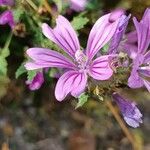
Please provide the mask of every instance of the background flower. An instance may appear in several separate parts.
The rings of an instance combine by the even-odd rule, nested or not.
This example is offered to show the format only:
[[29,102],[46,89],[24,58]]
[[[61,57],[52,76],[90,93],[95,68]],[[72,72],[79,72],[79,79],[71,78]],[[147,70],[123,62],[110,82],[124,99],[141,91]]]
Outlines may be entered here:
[[4,25],[7,24],[13,29],[15,25],[14,17],[13,16],[13,12],[11,10],[7,10],[1,14],[0,17],[0,25]]
[[71,9],[73,9],[75,11],[79,12],[84,10],[88,2],[88,0],[68,0],[70,1],[70,5]]
[[30,90],[38,90],[42,85],[44,81],[43,73],[42,72],[38,72],[35,76],[31,81],[29,80],[26,81],[26,83],[29,87]]
[[15,1],[13,0],[0,0],[0,5],[2,5],[13,6],[15,3]]

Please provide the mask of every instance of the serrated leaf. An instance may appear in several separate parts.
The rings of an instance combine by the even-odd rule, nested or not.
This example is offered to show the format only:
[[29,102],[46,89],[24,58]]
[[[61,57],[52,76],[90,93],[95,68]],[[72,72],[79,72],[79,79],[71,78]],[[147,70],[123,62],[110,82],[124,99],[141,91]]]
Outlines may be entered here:
[[30,81],[32,81],[36,74],[37,73],[36,70],[29,70],[27,73],[27,79]]
[[80,15],[75,17],[74,17],[72,22],[71,23],[73,27],[75,30],[79,30],[83,28],[89,21],[90,20],[86,17],[84,17]]
[[21,64],[17,70],[15,74],[16,78],[16,79],[24,73],[27,72],[27,71],[24,66],[24,64]]
[[80,95],[78,99],[78,102],[75,109],[76,109],[83,106],[88,100],[88,98],[89,96],[84,93]]

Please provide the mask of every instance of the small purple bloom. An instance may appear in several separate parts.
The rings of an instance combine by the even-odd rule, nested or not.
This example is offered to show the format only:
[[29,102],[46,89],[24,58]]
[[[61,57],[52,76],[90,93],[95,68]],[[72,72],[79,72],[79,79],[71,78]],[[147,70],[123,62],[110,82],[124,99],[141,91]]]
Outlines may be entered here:
[[135,50],[134,49],[134,54],[133,61],[131,74],[128,80],[128,83],[129,87],[134,88],[139,88],[143,86],[145,86],[148,90],[150,93],[150,83],[147,79],[147,77],[150,77],[150,50],[147,51],[148,48],[150,43],[150,9],[147,9],[145,12],[143,17],[141,21],[139,23],[136,19],[136,18],[133,19],[136,29],[138,41],[138,46],[135,52]]
[[112,97],[119,107],[124,119],[128,125],[134,128],[139,127],[140,123],[143,123],[142,119],[140,118],[142,118],[142,114],[141,113],[134,102],[130,102],[130,101],[125,99],[122,97],[117,93],[113,93]]
[[87,0],[69,0],[70,2],[70,6],[72,10],[79,12],[84,10],[87,4]]
[[126,28],[128,24],[129,18],[130,20],[130,15],[127,17],[126,15],[122,15],[120,19],[120,21],[117,29],[114,35],[110,44],[109,51],[108,49],[108,54],[116,54],[118,50],[119,46],[120,43],[122,39],[125,32]]
[[122,43],[124,34],[129,20],[131,15],[127,16],[125,15],[125,11],[122,9],[116,9],[116,10],[112,12],[110,19],[111,20],[115,20],[116,18],[120,18],[118,26],[115,33],[112,38],[109,44],[109,46],[107,54],[112,55],[116,55],[116,57],[112,62],[113,67],[114,69],[120,66],[124,66],[128,65],[128,60],[125,60],[125,62],[120,62],[118,58],[119,58],[119,53],[122,49]]
[[122,9],[119,9],[115,10],[113,13],[112,11],[111,20],[115,20],[113,19],[120,17],[120,21],[119,22],[118,27],[113,37],[112,36],[112,40],[111,40],[108,52],[108,54],[116,54],[118,50],[119,46],[120,43],[122,39],[129,21],[131,15],[128,16],[128,18],[125,14],[124,16],[124,10]]
[[9,6],[13,6],[15,4],[14,0],[0,0],[0,6],[3,5]]
[[50,67],[55,67],[59,68],[68,69],[59,79],[56,86],[55,92],[55,96],[58,101],[62,101],[70,92],[73,97],[77,97],[86,89],[88,75],[97,80],[105,80],[109,79],[112,75],[113,71],[110,66],[110,55],[101,56],[93,60],[94,57],[97,53],[112,37],[115,32],[119,22],[119,18],[111,23],[109,20],[111,13],[103,16],[96,22],[91,31],[88,39],[87,46],[85,51],[80,50],[80,46],[78,38],[74,30],[68,20],[62,16],[58,16],[56,20],[56,27],[53,29],[44,23],[42,26],[43,34],[48,38],[55,43],[67,53],[68,57],[63,56],[62,54],[55,51],[43,48],[31,48],[27,50],[27,53],[32,60],[31,62],[26,63],[25,67],[28,70]]
[[43,73],[42,72],[38,72],[35,77],[34,77],[32,81],[28,81],[30,80],[26,81],[26,83],[29,87],[30,90],[38,90],[42,85],[44,81]]
[[11,10],[7,10],[1,14],[0,17],[0,25],[3,25],[8,24],[13,30],[13,28],[15,25],[14,17],[13,16],[13,12]]

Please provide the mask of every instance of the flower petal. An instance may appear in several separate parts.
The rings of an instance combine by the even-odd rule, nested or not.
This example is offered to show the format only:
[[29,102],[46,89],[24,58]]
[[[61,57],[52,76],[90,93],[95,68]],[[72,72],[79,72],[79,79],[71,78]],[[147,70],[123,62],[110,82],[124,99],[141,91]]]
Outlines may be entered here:
[[93,60],[92,59],[99,50],[109,41],[110,41],[110,40],[114,34],[117,28],[119,23],[119,19],[114,20],[112,21],[110,20],[111,14],[112,13],[105,15],[98,19],[94,26],[93,27],[91,31],[88,39],[86,51],[86,55],[88,56],[89,60]]
[[91,65],[90,66],[89,72],[88,72],[90,76],[97,80],[105,80],[109,79],[112,75],[113,74],[113,70],[111,68],[109,62],[110,64],[109,59],[109,57],[111,56],[107,55],[105,56],[103,56],[99,57],[93,61]]
[[76,65],[67,58],[65,57],[61,54],[57,52],[44,48],[31,48],[27,50],[27,53],[28,55],[33,61],[26,63],[25,66],[27,70],[32,70],[42,68],[50,67],[67,68],[72,69],[76,68]]
[[136,30],[134,31],[132,31],[126,34],[126,38],[128,43],[134,44],[138,41],[137,37],[137,33]]
[[26,83],[28,86],[29,84],[29,89],[32,90],[38,90],[42,85],[44,81],[43,73],[42,72],[38,72],[35,77],[34,77],[32,81],[27,80]]
[[[150,24],[150,8],[147,8],[144,13],[142,20],[145,22],[148,22],[149,26]],[[149,27],[150,29],[150,26]]]
[[118,47],[122,39],[124,34],[129,20],[131,15],[130,15],[127,17],[126,15],[122,15],[120,18],[119,24],[117,29],[113,37],[112,38],[111,42],[109,47],[108,54],[116,54],[116,53],[118,49]]
[[148,91],[150,92],[150,82],[146,80],[143,79],[143,82]]
[[137,71],[133,69],[130,76],[128,80],[128,86],[131,88],[141,88],[143,85],[143,81],[141,77],[139,75]]
[[137,55],[138,49],[139,48],[135,45],[130,43],[124,43],[123,46],[123,51],[128,54],[128,55],[131,59],[135,59]]
[[142,22],[138,22],[136,18],[134,17],[133,19],[135,27],[136,27],[137,34],[138,40],[138,53],[143,54],[144,54],[148,47],[150,43],[150,27],[149,29],[150,24],[147,24],[150,22],[142,20],[140,21]]
[[13,12],[9,10],[7,10],[1,14],[0,17],[0,25],[3,25],[8,24],[12,29],[15,25],[14,18],[13,16]]
[[139,74],[139,71],[140,67],[139,66],[143,63],[144,57],[143,55],[139,54],[138,54],[134,60],[133,58],[133,63],[132,70],[130,76],[128,80],[128,84],[130,88],[139,88],[143,86],[143,81]]
[[85,73],[81,73],[76,71],[68,71],[62,75],[59,79],[56,86],[55,91],[55,96],[58,101],[62,101],[70,92],[71,94],[71,95],[76,97],[80,95],[85,89],[87,81],[87,75]]
[[124,119],[128,125],[134,128],[136,128],[140,126],[139,121],[136,120],[132,118],[124,116]]
[[9,6],[13,6],[15,3],[15,1],[13,0],[0,0],[0,6],[3,5]]
[[72,9],[77,12],[83,11],[85,9],[87,2],[87,0],[70,0],[70,5],[71,9]]
[[42,25],[43,34],[48,38],[58,45],[60,47],[67,53],[71,56],[74,57],[75,52],[80,49],[80,46],[78,38],[76,33],[69,22],[66,18],[62,16],[58,16],[57,20],[56,18],[56,23],[57,23],[56,27],[53,29],[50,27],[45,23]]
[[143,67],[139,67],[138,72],[143,76],[150,77],[150,66],[141,66]]
[[145,64],[150,62],[150,50],[148,50],[146,54],[144,56],[144,62],[142,63],[146,63]]

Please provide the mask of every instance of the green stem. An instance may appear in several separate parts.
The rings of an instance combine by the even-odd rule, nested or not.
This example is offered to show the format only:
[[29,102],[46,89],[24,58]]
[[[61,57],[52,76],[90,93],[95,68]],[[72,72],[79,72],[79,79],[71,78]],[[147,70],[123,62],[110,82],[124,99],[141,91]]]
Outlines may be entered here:
[[11,42],[11,41],[13,34],[12,32],[11,32],[8,37],[4,46],[3,49],[8,49]]
[[8,37],[3,48],[1,49],[0,54],[2,56],[5,58],[9,55],[9,45],[10,45],[13,33],[11,32]]

